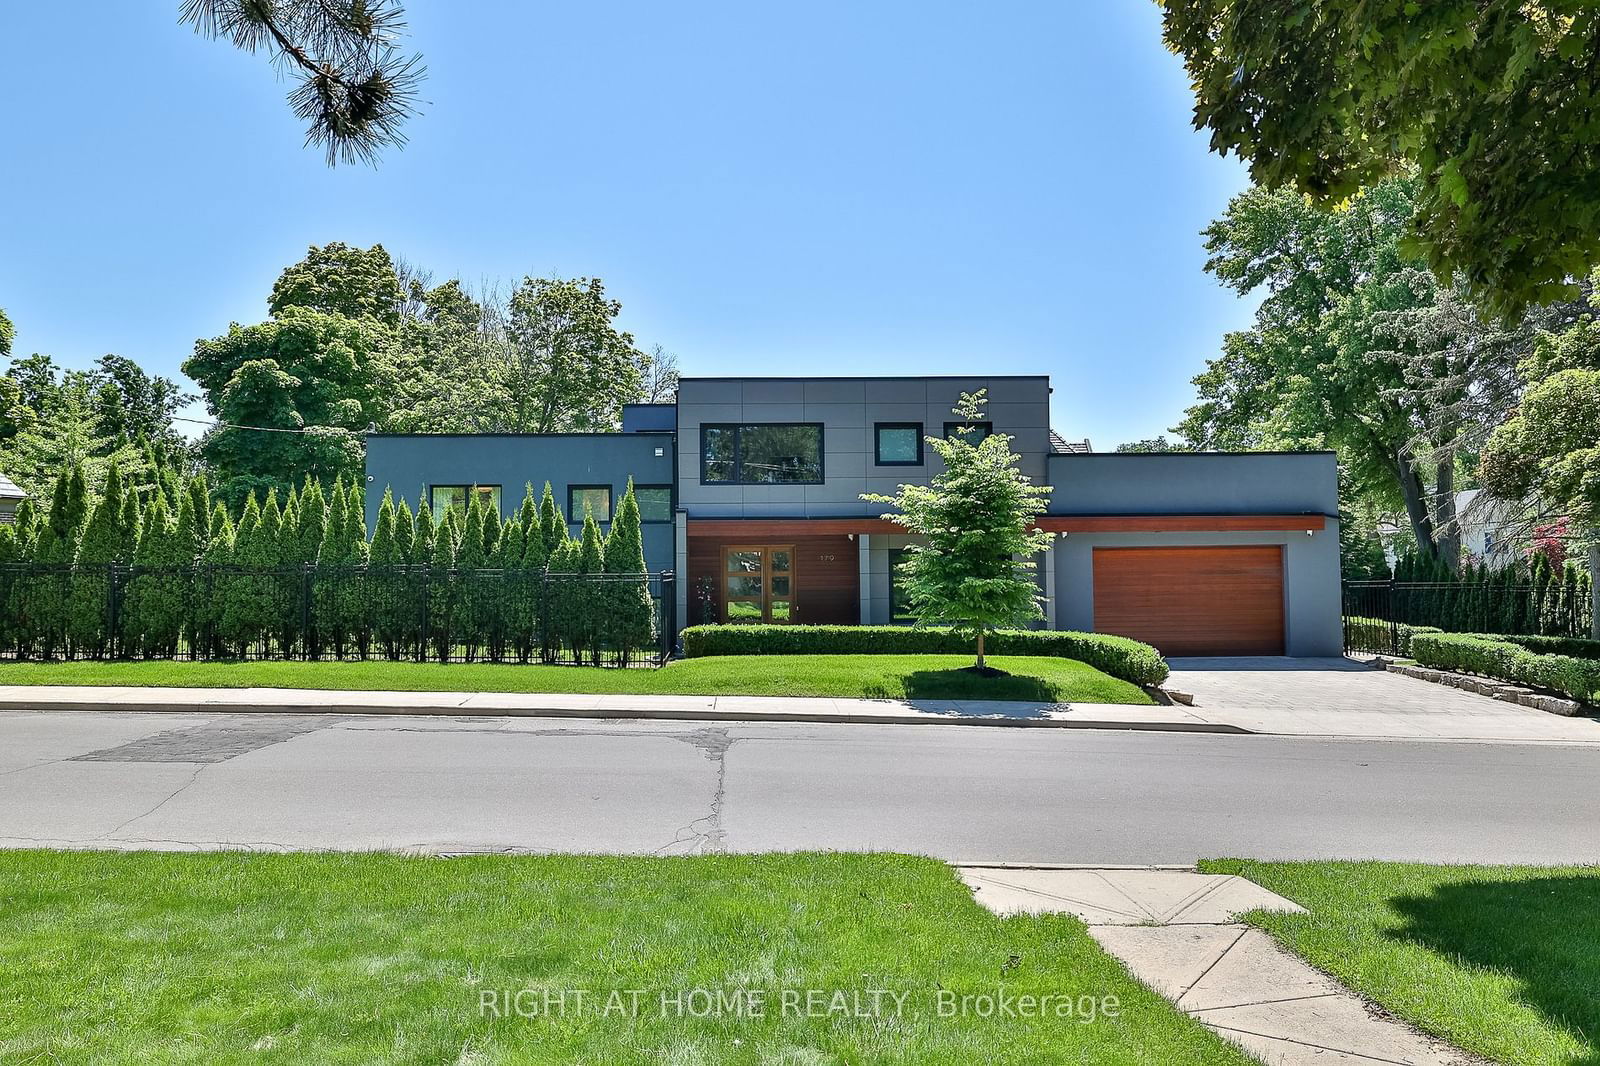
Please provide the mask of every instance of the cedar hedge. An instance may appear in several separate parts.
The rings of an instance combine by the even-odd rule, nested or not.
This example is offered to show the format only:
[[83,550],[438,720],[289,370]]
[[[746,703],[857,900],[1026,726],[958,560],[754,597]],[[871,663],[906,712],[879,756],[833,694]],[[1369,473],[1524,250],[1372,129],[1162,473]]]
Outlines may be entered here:
[[1483,675],[1506,681],[1556,691],[1586,704],[1600,704],[1600,660],[1534,652],[1522,645],[1523,637],[1503,637],[1492,634],[1416,634],[1411,641],[1412,656],[1422,665]]
[[[974,640],[946,629],[899,626],[802,625],[711,625],[688,626],[681,634],[685,657],[722,655],[891,654],[966,654],[974,651]],[[1112,676],[1141,685],[1160,685],[1168,676],[1168,666],[1155,647],[1128,638],[1104,634],[1041,630],[1011,630],[992,633],[986,638],[986,652],[997,655],[1054,656],[1081,661]]]

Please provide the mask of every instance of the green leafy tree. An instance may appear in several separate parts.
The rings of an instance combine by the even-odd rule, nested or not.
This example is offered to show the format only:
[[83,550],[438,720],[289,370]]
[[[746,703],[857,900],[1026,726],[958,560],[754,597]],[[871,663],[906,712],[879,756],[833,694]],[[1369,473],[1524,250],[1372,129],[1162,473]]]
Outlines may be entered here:
[[[926,485],[902,485],[896,495],[864,494],[863,499],[893,506],[894,513],[886,515],[923,539],[910,547],[902,569],[908,605],[919,625],[947,625],[976,639],[976,670],[986,671],[985,637],[996,630],[1020,626],[1043,616],[1033,557],[1049,548],[1052,536],[1033,527],[1034,518],[1046,510],[1050,487],[1033,485],[1016,467],[1021,458],[1011,451],[1009,435],[994,433],[974,445],[961,434],[926,439],[946,467]],[[983,421],[984,390],[963,395],[953,411],[961,423],[974,424]]]
[[508,364],[504,378],[513,423],[531,432],[604,431],[620,425],[621,404],[637,399],[642,389],[641,357],[630,334],[618,330],[614,322],[621,304],[606,298],[600,279],[526,279],[510,298],[507,324]]
[[285,269],[274,285],[268,304],[269,313],[276,317],[290,308],[304,308],[352,319],[369,318],[390,327],[399,325],[404,296],[394,261],[381,244],[364,249],[339,242],[331,242],[322,246],[311,246],[303,260]]
[[114,463],[109,470],[104,491],[94,505],[75,554],[75,570],[72,576],[72,601],[69,608],[68,638],[75,650],[96,658],[104,655],[116,634],[109,629],[113,585],[108,569],[112,564],[129,561],[129,538],[122,527],[124,495],[123,478]]
[[651,647],[655,638],[655,611],[650,592],[643,546],[641,520],[631,477],[605,539],[603,570],[609,576],[604,588],[608,609],[604,622],[605,638],[625,664],[637,651]]
[[428,583],[428,637],[435,657],[441,662],[448,662],[453,642],[451,632],[456,593],[455,567],[454,510],[453,505],[447,507],[434,533]]
[[1525,304],[1572,294],[1570,282],[1600,260],[1600,163],[1592,116],[1600,102],[1600,14],[1592,5],[1546,0],[1514,4],[1388,0],[1360,3],[1288,4],[1275,0],[1163,0],[1166,45],[1182,57],[1196,93],[1195,126],[1210,129],[1212,149],[1244,158],[1257,185],[1294,188],[1335,209],[1357,191],[1414,168],[1422,187],[1407,237],[1435,271],[1462,279],[1495,310],[1516,312]]
[[[1584,531],[1591,579],[1600,574],[1600,323],[1587,317],[1562,334],[1547,336],[1525,369],[1531,380],[1516,412],[1493,432],[1481,456],[1480,476],[1491,493],[1513,500],[1533,500],[1532,505],[1566,515]],[[1596,596],[1591,610],[1590,633],[1600,640],[1600,596]]]
[[418,55],[402,56],[393,44],[405,26],[403,6],[396,0],[366,0],[356,3],[330,3],[325,0],[275,0],[270,4],[241,0],[183,0],[179,19],[205,38],[225,40],[247,53],[265,53],[280,73],[288,72],[295,82],[287,100],[292,110],[307,127],[306,143],[324,148],[329,166],[341,161],[376,163],[382,148],[404,146],[403,124],[417,112],[417,90],[424,72]]
[[225,335],[196,343],[194,355],[183,364],[184,372],[201,385],[209,412],[220,421],[201,438],[200,454],[219,475],[218,494],[237,503],[250,493],[277,486],[282,493],[307,476],[319,481],[360,478],[364,464],[363,434],[371,424],[384,424],[403,391],[391,358],[392,330],[377,321],[287,305],[273,320],[250,326],[233,325]]

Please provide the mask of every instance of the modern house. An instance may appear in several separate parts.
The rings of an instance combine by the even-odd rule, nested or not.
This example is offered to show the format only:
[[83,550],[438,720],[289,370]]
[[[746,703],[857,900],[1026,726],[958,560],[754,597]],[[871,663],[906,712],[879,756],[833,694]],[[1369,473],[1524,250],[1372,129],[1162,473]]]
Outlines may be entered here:
[[[1049,426],[1050,383],[1046,376],[997,377],[684,378],[674,405],[629,405],[620,434],[369,436],[367,461],[369,522],[387,485],[410,500],[425,492],[436,510],[477,490],[509,514],[520,504],[524,484],[550,482],[570,521],[588,508],[604,523],[631,477],[644,519],[646,561],[652,570],[674,570],[679,625],[710,621],[833,624],[908,622],[894,568],[912,538],[861,495],[928,481],[941,467],[923,438],[960,432],[1010,434],[1025,476],[1054,488],[1039,526],[1058,535],[1037,566],[1049,627],[1125,634],[1149,641],[1169,655],[1338,655],[1341,649],[1336,462],[1331,452],[1097,454],[1054,433]],[[951,412],[961,393],[986,389],[986,421],[965,428]]]

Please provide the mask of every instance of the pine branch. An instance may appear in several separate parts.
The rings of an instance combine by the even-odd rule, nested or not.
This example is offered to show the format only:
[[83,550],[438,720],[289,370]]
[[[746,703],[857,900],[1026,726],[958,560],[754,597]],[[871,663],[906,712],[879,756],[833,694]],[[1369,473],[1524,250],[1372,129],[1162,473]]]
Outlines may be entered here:
[[324,147],[329,165],[359,161],[375,165],[384,146],[404,146],[403,124],[418,111],[417,90],[425,73],[420,55],[401,56],[393,44],[404,29],[404,11],[398,0],[183,0],[179,20],[207,38],[227,40],[245,52],[268,51],[278,71],[290,73],[299,81],[287,96],[293,111],[308,124],[306,144]]

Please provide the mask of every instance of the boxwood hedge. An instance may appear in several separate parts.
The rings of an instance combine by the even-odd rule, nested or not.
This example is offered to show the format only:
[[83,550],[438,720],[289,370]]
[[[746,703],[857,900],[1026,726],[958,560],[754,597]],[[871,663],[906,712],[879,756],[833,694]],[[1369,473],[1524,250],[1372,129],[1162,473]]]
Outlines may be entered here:
[[1586,659],[1600,660],[1600,640],[1572,637],[1533,635],[1511,635],[1497,638],[1511,642],[1538,653],[1567,656]]
[[[703,625],[689,627],[681,632],[685,657],[721,655],[854,654],[962,654],[974,651],[974,640],[946,629],[894,626],[799,625]],[[997,655],[1054,656],[1081,661],[1112,676],[1141,685],[1158,685],[1168,677],[1168,666],[1155,647],[1127,638],[1104,634],[1040,630],[1015,630],[992,633],[986,640],[986,652]]]
[[1477,634],[1415,634],[1411,641],[1411,654],[1421,665],[1478,674],[1514,683],[1556,691],[1587,704],[1600,705],[1600,660],[1534,652],[1522,643],[1530,638]]

